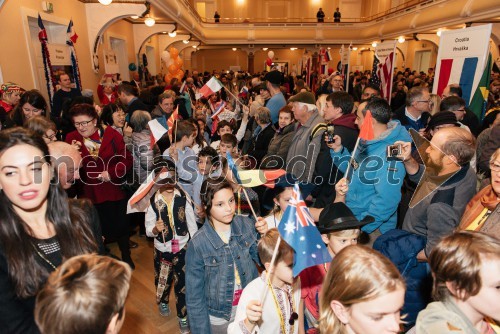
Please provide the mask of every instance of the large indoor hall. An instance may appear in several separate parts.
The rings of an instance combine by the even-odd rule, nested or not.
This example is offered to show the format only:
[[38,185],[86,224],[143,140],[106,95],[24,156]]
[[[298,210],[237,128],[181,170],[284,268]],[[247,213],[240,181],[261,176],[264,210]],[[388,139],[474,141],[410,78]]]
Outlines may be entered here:
[[500,5],[494,0],[0,0],[0,187],[0,332],[7,334],[154,334],[158,333],[205,334],[500,334]]

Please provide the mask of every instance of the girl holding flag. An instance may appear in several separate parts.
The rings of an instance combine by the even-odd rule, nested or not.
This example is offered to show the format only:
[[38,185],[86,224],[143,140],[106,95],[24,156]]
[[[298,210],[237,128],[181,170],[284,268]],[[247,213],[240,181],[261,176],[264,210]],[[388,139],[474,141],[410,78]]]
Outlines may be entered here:
[[205,179],[202,186],[201,199],[206,215],[205,223],[193,237],[188,246],[186,256],[186,302],[191,333],[215,334],[226,333],[230,323],[234,321],[236,310],[242,291],[258,274],[255,263],[260,263],[257,251],[257,233],[250,218],[235,214],[235,200],[231,184],[223,177]]

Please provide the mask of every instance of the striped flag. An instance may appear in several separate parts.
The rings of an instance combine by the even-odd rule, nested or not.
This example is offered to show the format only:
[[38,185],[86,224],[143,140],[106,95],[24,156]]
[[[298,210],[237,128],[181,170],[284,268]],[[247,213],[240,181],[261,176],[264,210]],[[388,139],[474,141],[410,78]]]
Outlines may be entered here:
[[489,93],[489,86],[491,73],[492,63],[492,55],[493,54],[489,53],[487,62],[485,67],[480,81],[477,87],[470,103],[469,108],[478,118],[481,122],[483,120],[486,113],[487,102]]
[[394,64],[393,66],[394,60],[394,52],[391,52],[386,58],[383,65],[378,65],[377,73],[380,80],[380,85],[381,97],[388,101],[390,104],[391,97],[392,83]]
[[53,96],[55,91],[56,83],[55,77],[53,75],[51,70],[51,66],[50,57],[47,45],[48,41],[47,34],[40,15],[39,13],[38,18],[38,25],[40,30],[38,36],[39,40],[41,44],[41,52],[43,60],[45,76],[49,101],[51,108],[53,107]]
[[159,122],[158,118],[148,121],[148,125],[151,132],[151,147],[153,147],[156,142],[161,139],[164,134],[168,132],[169,128],[164,126],[161,122]]
[[71,19],[68,26],[67,33],[67,38],[66,43],[69,47],[70,51],[70,56],[72,63],[72,69],[73,75],[77,89],[81,91],[82,89],[81,80],[76,52],[74,45],[76,43],[78,36],[75,31],[74,28],[72,19]]
[[[167,121],[167,127],[169,135],[172,136],[172,134],[174,127],[175,121],[179,119],[179,117],[178,110],[179,106],[177,106],[173,113],[170,116]],[[175,139],[174,137],[173,139]]]
[[216,78],[213,76],[198,92],[202,94],[201,97],[207,97],[214,94],[215,93],[222,89],[223,87],[222,83]]
[[441,96],[444,89],[450,84],[458,83],[462,89],[462,98],[465,100],[467,107],[472,99],[474,84],[474,80],[478,83],[482,73],[482,71],[478,70],[478,57],[470,57],[468,58],[461,58],[441,59],[437,90],[437,94]]
[[375,52],[374,54],[374,58],[373,62],[371,75],[370,82],[371,84],[376,86],[379,87],[381,82],[379,77],[378,76],[378,69],[380,62]]
[[213,111],[213,115],[210,117],[213,119],[221,112],[223,111],[226,105],[226,103],[225,101],[221,101]]

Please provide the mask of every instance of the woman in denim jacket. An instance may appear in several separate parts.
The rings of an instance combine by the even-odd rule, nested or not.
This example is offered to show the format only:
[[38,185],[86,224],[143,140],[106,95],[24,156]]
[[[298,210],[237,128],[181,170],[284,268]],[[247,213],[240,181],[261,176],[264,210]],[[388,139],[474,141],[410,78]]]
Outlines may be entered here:
[[257,232],[251,219],[243,216],[235,216],[235,202],[232,187],[224,177],[205,180],[202,186],[201,198],[206,214],[206,220],[203,226],[193,237],[188,245],[186,257],[186,303],[188,311],[188,318],[192,334],[212,334],[227,333],[227,327],[234,319],[237,304],[243,288],[259,275],[255,263],[260,264],[257,251]]

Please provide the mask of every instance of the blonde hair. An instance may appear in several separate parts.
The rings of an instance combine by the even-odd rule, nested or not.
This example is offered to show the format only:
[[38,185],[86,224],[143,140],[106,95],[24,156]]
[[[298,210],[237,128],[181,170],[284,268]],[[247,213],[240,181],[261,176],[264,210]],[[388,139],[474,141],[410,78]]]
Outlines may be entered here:
[[[259,257],[262,263],[271,262],[272,256],[277,242],[279,238],[279,233],[276,228],[272,228],[267,231],[262,237],[259,241],[258,246],[258,251]],[[284,240],[280,239],[281,240],[278,249],[275,261],[275,265],[279,262],[288,259],[292,256],[293,258],[293,250]]]
[[322,118],[324,117],[324,109],[326,105],[326,99],[328,96],[328,94],[323,94],[319,96],[316,102],[316,105],[319,113]]
[[347,333],[345,327],[335,314],[330,306],[331,301],[335,300],[341,303],[346,307],[362,302],[372,300],[386,294],[394,291],[399,288],[405,288],[405,283],[398,270],[388,259],[378,252],[368,247],[357,245],[353,245],[345,248],[338,253],[333,260],[324,281],[320,296],[319,306],[320,306],[319,328],[321,333],[336,334],[343,334]]
[[432,101],[433,105],[432,110],[431,108],[430,113],[432,116],[439,112],[440,110],[441,99],[439,95],[435,94],[430,94],[430,100]]
[[492,163],[499,158],[500,158],[500,148],[498,148],[492,155],[489,162]]
[[66,261],[55,271],[51,274],[45,287],[41,290],[36,299],[35,314],[35,320],[41,332],[45,334],[60,333],[105,333],[113,317],[117,314],[120,320],[123,316],[124,305],[128,293],[131,275],[131,269],[127,264],[109,257],[90,254],[73,257]]

